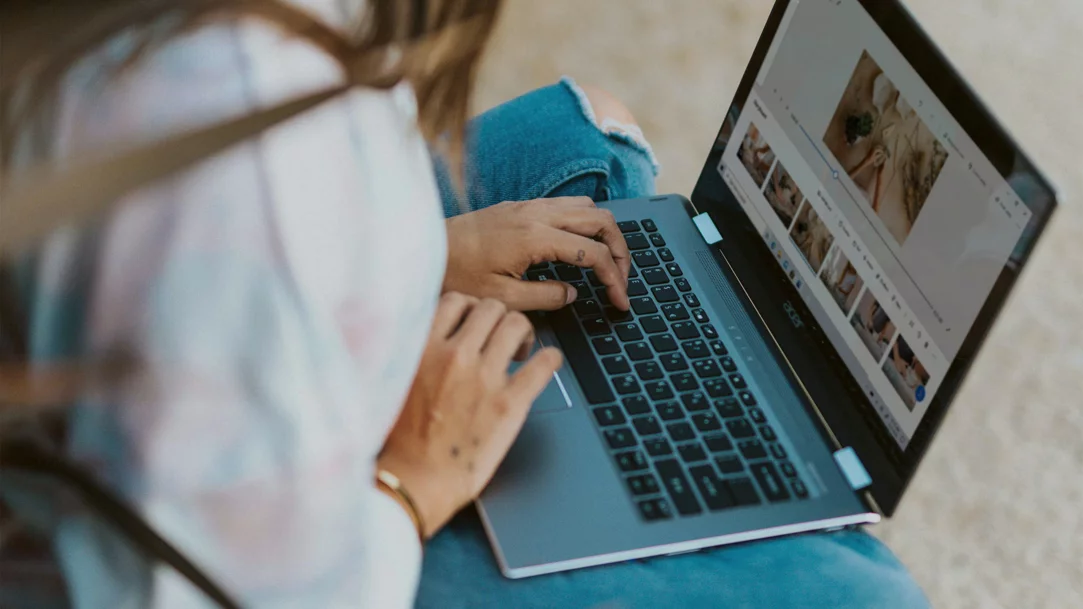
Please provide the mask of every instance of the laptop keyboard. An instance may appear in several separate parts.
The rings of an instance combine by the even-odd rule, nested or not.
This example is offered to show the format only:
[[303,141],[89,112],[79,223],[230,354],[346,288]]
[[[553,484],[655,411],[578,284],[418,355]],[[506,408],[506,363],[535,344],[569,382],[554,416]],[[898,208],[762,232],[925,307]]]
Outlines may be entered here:
[[562,280],[570,283],[579,291],[576,303],[547,315],[591,408],[595,422],[636,506],[647,522],[750,505],[805,499],[809,494],[757,398],[747,384],[736,359],[729,352],[655,223],[651,219],[618,222],[633,256],[628,289],[632,311],[623,312],[610,305],[603,285],[591,271],[560,263],[533,265],[526,274],[529,281]]

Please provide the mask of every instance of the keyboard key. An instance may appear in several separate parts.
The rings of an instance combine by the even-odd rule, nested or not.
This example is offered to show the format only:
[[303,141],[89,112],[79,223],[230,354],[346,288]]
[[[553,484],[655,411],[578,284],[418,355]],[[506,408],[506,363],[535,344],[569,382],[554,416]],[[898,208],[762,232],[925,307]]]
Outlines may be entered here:
[[735,363],[732,358],[728,357],[722,357],[719,361],[720,365],[724,371],[728,373],[732,373],[737,371],[737,367]]
[[631,309],[638,315],[646,315],[658,312],[656,304],[651,298],[647,297],[631,298]]
[[708,324],[701,327],[704,336],[709,339],[718,339],[718,333],[712,325]]
[[628,249],[634,251],[648,249],[650,248],[650,244],[645,235],[641,233],[633,233],[625,235],[625,238]]
[[640,279],[633,279],[628,281],[627,289],[629,297],[634,297],[645,296],[648,292],[646,287]]
[[671,277],[679,277],[683,275],[681,267],[675,262],[670,262],[665,264],[665,268],[669,273]]
[[640,379],[644,381],[656,380],[665,376],[657,363],[653,361],[647,361],[635,365],[636,372]]
[[691,440],[695,438],[695,432],[690,424],[682,422],[667,424],[667,429],[671,438],[676,442],[679,442]]
[[566,360],[574,373],[589,404],[602,404],[612,402],[614,398],[597,360],[570,309],[566,307],[549,314],[551,325],[559,340]]
[[612,378],[613,384],[618,394],[626,395],[640,392],[640,387],[639,383],[633,375],[620,375]]
[[598,301],[593,299],[588,299],[586,300],[581,300],[574,303],[573,307],[576,313],[581,317],[592,317],[601,315],[602,311]]
[[716,431],[721,429],[721,423],[717,417],[713,412],[708,411],[694,414],[692,418],[693,425],[701,432],[707,432]]
[[634,361],[640,361],[653,358],[653,353],[646,343],[640,342],[627,344],[625,347],[626,352],[629,358]]
[[[670,372],[679,371],[688,369],[688,363],[680,353],[668,353],[660,356],[663,367]],[[652,337],[652,344],[654,344],[653,339],[658,338],[668,339],[672,346],[672,350],[676,349],[676,342],[672,338],[667,335]],[[655,345],[656,349],[661,350]]]
[[627,358],[621,355],[617,355],[615,356],[602,358],[602,363],[607,372],[611,374],[624,374],[630,372],[631,368],[627,359]]
[[629,269],[629,279],[632,279],[640,277],[639,273],[634,265],[632,265]]
[[655,285],[664,284],[669,282],[669,277],[662,268],[647,268],[641,274],[644,281],[649,285]]
[[808,497],[808,491],[804,484],[799,480],[794,480],[790,482],[791,488],[796,496],[803,499]]
[[745,389],[747,386],[743,378],[740,374],[736,373],[731,373],[728,378],[731,384],[734,388],[739,389]]
[[590,285],[596,287],[601,287],[605,284],[598,278],[593,270],[587,270],[585,275]]
[[671,376],[670,379],[678,391],[692,391],[699,388],[699,383],[695,376],[689,372],[682,372]]
[[766,422],[766,418],[763,412],[758,408],[754,407],[747,410],[748,414],[750,418],[754,423],[759,424]]
[[599,425],[604,427],[622,424],[627,421],[622,411],[617,406],[606,406],[593,409],[593,412]]
[[636,396],[631,396],[623,398],[622,403],[626,412],[631,416],[646,414],[650,412],[650,407],[648,401],[641,395]]
[[655,247],[663,247],[667,244],[661,234],[653,233],[649,235],[651,243]]
[[673,459],[666,459],[655,462],[655,467],[672,500],[677,512],[683,515],[689,515],[701,513],[702,509],[691,488],[679,463]]
[[661,433],[661,427],[658,421],[654,416],[649,415],[647,416],[639,417],[632,420],[633,425],[640,436],[646,436],[655,435]]
[[568,282],[581,280],[583,277],[583,270],[575,266],[562,264],[555,267],[557,277],[561,280]]
[[660,259],[664,262],[671,262],[675,259],[672,253],[668,248],[660,248],[657,252]]
[[532,264],[528,267],[528,270],[544,270],[550,267],[550,262],[541,262]]
[[710,356],[710,352],[707,347],[705,342],[701,340],[687,341],[681,345],[685,353],[689,358],[694,359],[702,358]]
[[709,343],[710,349],[711,347],[713,353],[718,356],[726,355],[728,351],[724,344],[721,340],[714,340]]
[[650,250],[640,251],[632,252],[632,258],[636,265],[641,268],[657,267],[661,264],[654,252]]
[[615,325],[615,329],[617,334],[620,339],[625,342],[637,341],[643,339],[643,334],[638,325],[634,323],[623,323]]
[[668,502],[664,499],[651,499],[637,502],[641,513],[645,521],[651,521],[662,520],[672,518],[672,514]]
[[702,324],[710,321],[709,317],[703,309],[692,309],[692,316],[695,321]]
[[644,387],[648,395],[652,400],[657,401],[669,399],[675,397],[672,390],[667,382],[663,380],[662,380],[645,383]]
[[688,292],[692,289],[690,284],[687,279],[682,277],[675,280],[675,284],[678,290],[682,292]]
[[571,284],[577,291],[577,300],[582,300],[591,299],[593,295],[589,287],[586,283],[582,282],[574,282]]
[[[746,418],[728,420],[726,423],[727,430],[731,437],[741,439],[755,436],[755,430]],[[618,386],[618,393],[620,390]]]
[[724,456],[716,457],[715,463],[719,470],[724,474],[732,474],[744,471],[744,466],[742,461],[735,455]]
[[664,437],[648,438],[644,440],[644,446],[648,454],[655,457],[665,455],[672,454],[672,449],[670,443]]
[[631,221],[624,221],[616,223],[618,227],[622,233],[632,233],[640,231],[640,227],[638,222],[629,220]]
[[708,394],[712,397],[718,398],[732,395],[732,390],[724,379],[709,379],[704,381],[703,385]]
[[602,337],[593,339],[593,345],[598,354],[603,355],[614,354],[620,352],[620,346],[616,339],[611,336]]
[[788,456],[786,449],[780,444],[771,444],[770,449],[771,455],[778,460],[785,460]]
[[683,340],[687,339],[698,338],[700,335],[696,325],[691,322],[677,322],[672,325],[672,329],[678,339]]
[[604,311],[605,318],[611,323],[615,325],[618,324],[630,322],[635,318],[631,311],[626,311],[618,309],[614,307],[606,307]]
[[682,304],[676,303],[662,305],[661,310],[663,316],[670,322],[674,322],[688,319],[689,315],[687,309]]
[[767,457],[767,453],[762,444],[759,440],[747,440],[738,442],[738,449],[744,457],[748,460],[763,459]]
[[683,298],[686,305],[691,308],[700,307],[700,302],[696,295],[692,293],[683,294]]
[[678,292],[670,285],[663,285],[661,286],[655,287],[651,290],[655,300],[660,303],[674,302],[679,300]]
[[655,232],[658,230],[655,222],[651,219],[642,219],[641,222],[643,229],[649,232]]
[[[600,317],[596,317],[592,318],[587,318],[582,320],[583,325],[589,336],[598,336],[607,334],[611,334],[611,328],[604,318]],[[560,338],[559,333],[557,338]]]
[[754,477],[765,497],[771,502],[777,502],[789,499],[790,495],[782,480],[778,475],[773,463],[768,461],[750,465],[750,469]]
[[708,435],[703,438],[709,450],[713,452],[727,452],[733,450],[733,446],[731,440],[723,434],[716,435]]
[[648,473],[629,477],[626,481],[633,495],[637,495],[654,494],[660,491],[653,474]]
[[759,428],[761,438],[762,437],[766,442],[773,442],[778,439],[773,429],[770,425],[764,425]]
[[670,334],[660,334],[651,337],[650,340],[651,344],[655,350],[661,353],[665,353],[675,351],[678,349],[677,343]]
[[626,427],[617,427],[619,428],[610,429],[603,431],[608,444],[612,449],[618,449],[631,447],[636,445],[637,441],[631,429]]
[[676,402],[668,401],[656,405],[656,409],[661,419],[666,421],[670,421],[682,419],[685,417],[685,413]]
[[686,443],[677,446],[678,453],[681,457],[682,461],[686,463],[692,463],[700,461],[704,461],[707,459],[707,455],[703,448],[697,443]]
[[639,319],[643,329],[648,333],[653,334],[667,331],[668,327],[662,317],[657,315],[652,315]]
[[704,378],[717,377],[722,375],[722,372],[714,361],[709,359],[697,360],[693,362],[693,368],[700,378]]
[[695,391],[697,392],[686,393],[681,395],[681,400],[685,408],[689,412],[696,412],[709,409],[710,406],[707,400],[702,393]]
[[720,399],[715,401],[715,406],[719,414],[724,418],[734,418],[743,416],[744,412],[739,403],[736,399],[731,397]]
[[738,392],[738,396],[741,400],[746,406],[752,406],[757,404],[757,402],[752,394],[749,391],[746,390]]
[[627,452],[618,453],[615,457],[618,465],[623,472],[640,471],[648,468],[649,464],[641,450],[632,450]]
[[604,307],[611,307],[612,303],[609,299],[607,293],[607,288],[602,287],[596,289],[596,296],[599,303]]
[[761,500],[752,483],[747,477],[725,480],[738,506],[754,505],[760,504]]
[[708,464],[689,468],[689,474],[699,491],[710,511],[716,511],[732,507],[737,505],[727,485],[720,479]]
[[552,271],[546,270],[539,270],[535,271],[527,271],[527,277],[529,281],[552,281],[556,279],[555,275]]

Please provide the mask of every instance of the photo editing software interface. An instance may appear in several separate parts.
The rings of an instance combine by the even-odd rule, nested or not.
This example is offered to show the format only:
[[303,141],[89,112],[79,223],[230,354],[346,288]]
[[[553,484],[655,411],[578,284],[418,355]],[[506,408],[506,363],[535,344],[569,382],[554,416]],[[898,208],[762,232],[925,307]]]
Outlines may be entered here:
[[803,0],[790,3],[717,168],[864,390],[893,438],[905,449],[1032,215],[857,0]]

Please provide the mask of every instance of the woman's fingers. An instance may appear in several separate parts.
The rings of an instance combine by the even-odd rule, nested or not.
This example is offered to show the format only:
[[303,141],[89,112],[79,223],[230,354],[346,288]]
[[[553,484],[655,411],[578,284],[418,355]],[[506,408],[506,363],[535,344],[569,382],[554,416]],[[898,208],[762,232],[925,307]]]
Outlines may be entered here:
[[516,278],[505,276],[492,277],[488,285],[491,289],[491,293],[507,304],[509,309],[521,311],[545,311],[559,309],[573,302],[577,296],[577,289],[566,283],[554,280],[540,281],[526,281]]
[[474,305],[464,319],[460,328],[454,335],[454,339],[458,341],[461,348],[470,353],[480,352],[488,340],[494,329],[508,311],[506,305],[498,300],[487,298]]
[[444,339],[448,337],[458,329],[462,322],[463,318],[479,300],[475,297],[456,292],[446,292],[441,297],[435,315],[432,330],[432,336]]
[[593,269],[597,277],[607,288],[607,293],[611,302],[620,309],[628,310],[630,306],[627,295],[627,280],[625,274],[617,265],[608,246],[594,240],[559,229],[554,228],[546,231],[541,231],[535,236],[538,240],[538,247],[546,248],[551,258],[570,264]]
[[589,208],[582,206],[560,209],[555,215],[551,222],[555,227],[586,237],[598,239],[609,248],[613,259],[621,270],[626,280],[630,271],[631,261],[629,249],[622,233],[617,225],[613,215],[610,211],[596,208],[591,201]]
[[502,374],[506,373],[512,359],[520,352],[531,345],[534,340],[534,332],[532,324],[524,314],[514,311],[505,314],[495,327],[486,344],[483,351],[484,364],[489,370]]
[[563,362],[563,355],[556,349],[549,346],[537,352],[511,376],[506,390],[506,394],[509,402],[524,402],[531,405],[552,379],[552,375],[560,368]]

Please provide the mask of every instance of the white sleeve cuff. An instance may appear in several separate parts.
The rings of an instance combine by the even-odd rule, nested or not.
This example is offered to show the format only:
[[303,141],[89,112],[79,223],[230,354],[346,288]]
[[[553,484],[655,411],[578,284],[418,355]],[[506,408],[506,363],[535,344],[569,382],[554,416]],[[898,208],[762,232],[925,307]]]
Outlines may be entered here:
[[365,529],[363,538],[366,542],[366,567],[360,575],[367,580],[361,588],[365,593],[366,606],[394,609],[412,609],[420,577],[422,550],[415,525],[403,507],[392,498],[373,488],[369,508],[366,512],[362,525]]

